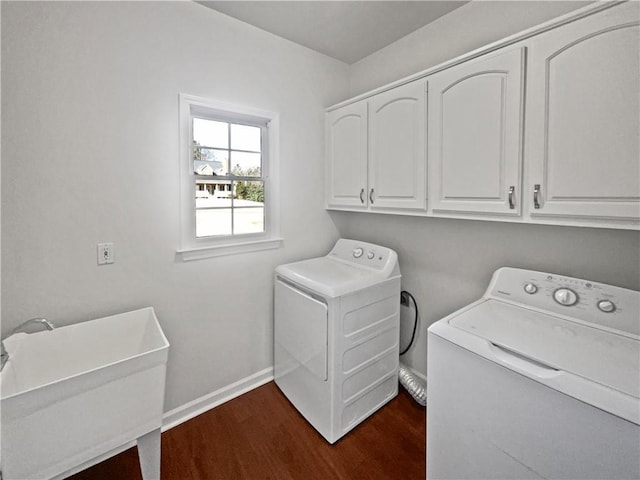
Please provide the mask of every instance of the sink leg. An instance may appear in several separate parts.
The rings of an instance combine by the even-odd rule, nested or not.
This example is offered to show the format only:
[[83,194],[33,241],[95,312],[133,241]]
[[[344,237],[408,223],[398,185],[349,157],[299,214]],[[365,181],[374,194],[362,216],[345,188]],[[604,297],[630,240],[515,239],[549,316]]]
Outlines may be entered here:
[[161,430],[159,428],[142,436],[137,439],[138,452],[142,475],[143,480],[160,480],[161,449]]

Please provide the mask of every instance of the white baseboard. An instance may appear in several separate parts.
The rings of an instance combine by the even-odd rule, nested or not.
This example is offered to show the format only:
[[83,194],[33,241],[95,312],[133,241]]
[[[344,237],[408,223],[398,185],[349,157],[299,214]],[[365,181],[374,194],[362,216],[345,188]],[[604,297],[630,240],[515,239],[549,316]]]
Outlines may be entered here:
[[273,366],[265,369],[238,381],[201,397],[165,413],[163,416],[163,421],[162,432],[168,430],[209,410],[243,394],[267,383],[274,378]]

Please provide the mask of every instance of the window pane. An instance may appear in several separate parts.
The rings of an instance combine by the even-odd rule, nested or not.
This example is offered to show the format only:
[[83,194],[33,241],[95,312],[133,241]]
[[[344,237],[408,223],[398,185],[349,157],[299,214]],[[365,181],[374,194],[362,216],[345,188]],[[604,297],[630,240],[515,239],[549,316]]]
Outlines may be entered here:
[[228,150],[218,150],[199,147],[195,147],[193,155],[194,157],[194,173],[201,175],[228,175],[229,155]]
[[225,148],[229,147],[228,139],[229,129],[228,131],[229,125],[228,123],[202,119],[198,118],[193,118],[193,138],[194,144],[211,147]]
[[231,213],[232,209],[196,209],[196,237],[201,237],[223,235],[230,235],[232,232]]
[[245,182],[239,181],[235,183],[235,196],[236,200],[234,205],[242,207],[260,206],[264,206],[264,182]]
[[245,125],[231,124],[231,149],[242,150],[248,150],[256,152],[261,152],[261,131],[260,127],[247,126]]
[[233,210],[234,220],[234,234],[257,233],[264,232],[264,208],[261,207],[257,208],[236,208]]
[[231,156],[232,174],[239,176],[255,176],[259,177],[262,175],[261,168],[261,153],[252,153],[232,151]]

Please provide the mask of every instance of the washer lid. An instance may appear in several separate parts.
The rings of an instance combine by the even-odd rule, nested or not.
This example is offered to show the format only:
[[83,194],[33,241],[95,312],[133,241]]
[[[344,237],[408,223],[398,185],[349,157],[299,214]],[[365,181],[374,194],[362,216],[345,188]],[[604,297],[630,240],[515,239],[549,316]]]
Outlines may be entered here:
[[565,371],[640,399],[640,344],[638,340],[570,321],[529,309],[494,300],[487,300],[470,309],[464,311],[448,320],[450,325],[488,340],[492,344],[557,370]]
[[336,297],[371,286],[389,278],[380,271],[332,258],[328,256],[277,266],[276,274],[322,295],[328,297]]

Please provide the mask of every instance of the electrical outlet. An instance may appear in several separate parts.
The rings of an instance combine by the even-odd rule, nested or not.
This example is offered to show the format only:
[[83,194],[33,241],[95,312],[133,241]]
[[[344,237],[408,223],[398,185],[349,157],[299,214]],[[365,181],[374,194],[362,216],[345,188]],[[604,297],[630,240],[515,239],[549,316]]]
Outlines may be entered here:
[[97,250],[97,259],[98,265],[110,264],[114,263],[114,243],[99,243]]
[[400,303],[401,305],[405,306],[409,306],[409,299],[408,295],[404,292],[401,292]]

